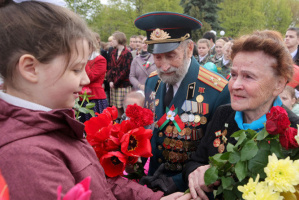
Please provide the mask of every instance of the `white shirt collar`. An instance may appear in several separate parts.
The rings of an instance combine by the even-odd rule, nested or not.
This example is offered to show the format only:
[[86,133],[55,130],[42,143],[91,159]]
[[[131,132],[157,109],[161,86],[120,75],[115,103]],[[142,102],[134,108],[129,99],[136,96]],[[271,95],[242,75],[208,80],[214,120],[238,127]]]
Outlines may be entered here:
[[209,54],[206,54],[206,55],[202,57],[200,56],[199,55],[199,60],[200,62],[205,59],[205,57]]
[[53,110],[51,109],[46,107],[29,101],[13,96],[8,94],[1,91],[0,92],[0,98],[8,103],[18,107],[20,107],[32,110],[36,110],[45,111],[47,112]]
[[[173,85],[173,93],[174,97],[175,95],[178,90],[178,88],[179,88],[181,83],[184,78],[184,76],[180,81]],[[187,74],[191,63],[191,58],[190,58],[187,65],[188,66],[187,70]],[[168,83],[167,85],[167,91],[168,89]]]
[[298,49],[297,49],[291,53],[292,58],[294,58],[298,51]]

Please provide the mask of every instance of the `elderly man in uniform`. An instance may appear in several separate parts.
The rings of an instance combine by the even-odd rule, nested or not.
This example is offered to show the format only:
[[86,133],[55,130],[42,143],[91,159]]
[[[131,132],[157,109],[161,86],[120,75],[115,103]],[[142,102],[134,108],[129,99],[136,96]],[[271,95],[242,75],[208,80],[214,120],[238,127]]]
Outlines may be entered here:
[[135,20],[136,27],[147,32],[147,39],[146,43],[149,44],[149,50],[154,56],[154,60],[158,71],[152,72],[146,82],[145,89],[146,98],[145,107],[152,109],[155,113],[155,119],[153,135],[151,142],[153,156],[150,160],[149,176],[143,178],[140,183],[145,184],[154,189],[163,190],[167,195],[176,191],[185,191],[188,186],[183,180],[181,172],[184,164],[189,157],[191,153],[195,151],[208,123],[217,107],[230,102],[230,98],[227,86],[227,80],[220,75],[201,67],[192,55],[194,44],[191,39],[191,30],[197,29],[201,28],[201,22],[195,18],[182,14],[170,12],[154,12],[142,15]]

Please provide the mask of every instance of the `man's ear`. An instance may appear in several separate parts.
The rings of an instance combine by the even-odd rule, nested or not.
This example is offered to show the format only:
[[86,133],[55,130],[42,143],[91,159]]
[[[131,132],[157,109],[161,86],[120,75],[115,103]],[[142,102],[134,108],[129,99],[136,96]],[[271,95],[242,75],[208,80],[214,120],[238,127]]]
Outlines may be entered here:
[[187,49],[188,47],[187,56],[189,58],[191,58],[193,54],[194,44],[192,41],[189,41],[188,44]]
[[29,54],[25,54],[21,56],[17,65],[17,68],[21,76],[28,81],[32,83],[37,83],[38,79],[37,72],[38,71],[37,68],[38,61],[37,60],[35,57]]

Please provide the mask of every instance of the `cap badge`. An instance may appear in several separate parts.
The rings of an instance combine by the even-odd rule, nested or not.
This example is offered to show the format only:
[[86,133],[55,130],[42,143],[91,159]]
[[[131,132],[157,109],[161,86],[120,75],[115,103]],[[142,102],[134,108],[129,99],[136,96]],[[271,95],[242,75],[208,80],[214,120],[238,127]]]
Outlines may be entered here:
[[158,28],[156,29],[151,33],[150,38],[152,40],[164,40],[170,38],[171,38],[168,33]]

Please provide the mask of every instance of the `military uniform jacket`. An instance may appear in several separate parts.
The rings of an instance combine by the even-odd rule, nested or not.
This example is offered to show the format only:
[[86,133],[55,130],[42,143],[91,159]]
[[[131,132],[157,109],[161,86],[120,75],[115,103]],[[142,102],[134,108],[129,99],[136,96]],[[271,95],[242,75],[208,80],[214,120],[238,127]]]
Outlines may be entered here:
[[183,128],[180,133],[172,121],[170,121],[160,130],[157,121],[164,117],[165,118],[166,109],[164,109],[163,100],[166,90],[166,84],[159,79],[157,72],[153,72],[147,80],[146,82],[145,93],[146,97],[145,106],[151,109],[155,112],[155,122],[153,134],[151,141],[153,156],[150,161],[149,175],[153,175],[157,168],[163,163],[165,163],[166,175],[172,177],[176,185],[180,191],[184,191],[188,186],[183,182],[181,173],[184,163],[191,157],[191,152],[195,151],[204,132],[207,124],[218,106],[231,102],[227,86],[227,80],[220,75],[212,72],[202,67],[200,67],[198,62],[192,57],[191,63],[187,73],[181,83],[169,106],[177,109],[177,115],[183,123]]

